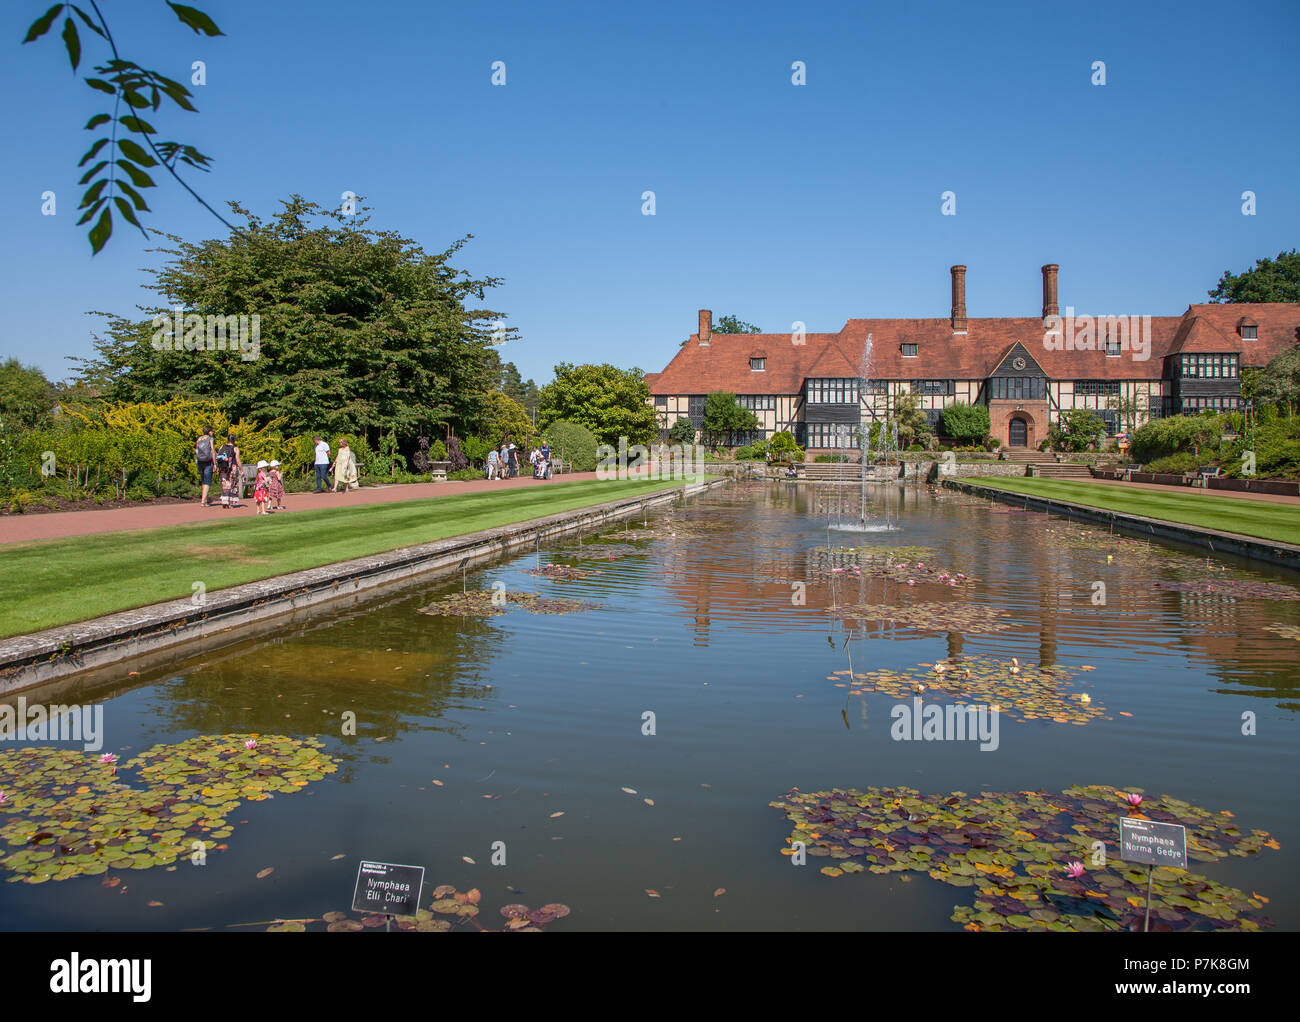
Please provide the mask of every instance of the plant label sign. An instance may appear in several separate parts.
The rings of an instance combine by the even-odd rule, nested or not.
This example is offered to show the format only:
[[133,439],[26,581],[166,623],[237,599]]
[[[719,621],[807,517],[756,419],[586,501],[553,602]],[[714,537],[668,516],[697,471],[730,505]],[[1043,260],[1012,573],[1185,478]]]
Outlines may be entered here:
[[415,916],[418,910],[424,875],[424,867],[383,863],[363,860],[359,865],[352,906],[355,911],[405,916]]
[[1165,867],[1187,868],[1186,829],[1181,825],[1161,823],[1124,817],[1120,822],[1121,859],[1125,861]]

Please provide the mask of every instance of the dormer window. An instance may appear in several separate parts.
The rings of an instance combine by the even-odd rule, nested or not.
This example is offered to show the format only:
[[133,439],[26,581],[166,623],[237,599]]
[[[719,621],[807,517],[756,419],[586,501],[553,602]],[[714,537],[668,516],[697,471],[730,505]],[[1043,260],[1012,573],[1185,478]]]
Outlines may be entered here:
[[1258,339],[1258,325],[1256,321],[1247,316],[1240,319],[1238,325],[1238,333],[1242,340],[1254,340]]
[[901,345],[902,357],[917,357],[918,353],[918,345],[915,343],[905,343]]
[[765,371],[765,357],[752,357],[749,359],[751,371],[758,372]]
[[1122,349],[1122,339],[1119,337],[1113,337],[1108,335],[1105,340],[1104,350],[1107,357],[1120,357]]

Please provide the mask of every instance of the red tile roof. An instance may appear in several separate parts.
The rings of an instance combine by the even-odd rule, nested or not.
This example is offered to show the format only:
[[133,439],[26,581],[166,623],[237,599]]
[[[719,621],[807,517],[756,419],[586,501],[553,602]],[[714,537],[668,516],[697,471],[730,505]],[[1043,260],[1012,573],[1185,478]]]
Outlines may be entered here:
[[[953,334],[950,319],[850,319],[838,333],[807,334],[802,345],[795,345],[788,334],[712,334],[711,344],[701,346],[694,334],[660,373],[647,376],[652,394],[701,394],[723,389],[739,394],[797,394],[808,377],[857,377],[866,341],[871,338],[870,378],[883,379],[984,379],[997,367],[1014,344],[1020,341],[1052,379],[1161,379],[1164,356],[1177,352],[1240,352],[1245,365],[1261,366],[1300,339],[1300,303],[1241,305],[1191,305],[1182,316],[1152,317],[1138,321],[1149,324],[1149,358],[1139,361],[1132,350],[1108,357],[1100,345],[1094,320],[1093,350],[1051,350],[1045,346],[1043,321],[1039,317],[969,319],[967,334]],[[1259,340],[1241,340],[1236,327],[1245,314],[1259,323]],[[748,359],[756,353],[766,357],[765,372],[751,371]],[[904,357],[903,344],[917,344],[917,357]],[[1077,335],[1082,314],[1076,314],[1074,326]]]

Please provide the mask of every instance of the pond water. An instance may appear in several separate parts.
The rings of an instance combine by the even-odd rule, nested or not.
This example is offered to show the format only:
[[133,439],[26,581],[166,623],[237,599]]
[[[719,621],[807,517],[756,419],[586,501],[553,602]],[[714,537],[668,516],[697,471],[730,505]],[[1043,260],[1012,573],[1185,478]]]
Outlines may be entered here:
[[[266,637],[238,642],[126,679],[104,697],[105,749],[126,760],[151,746],[218,734],[317,736],[340,769],[294,793],[242,804],[230,814],[232,834],[200,865],[118,870],[54,882],[0,886],[0,918],[8,929],[210,929],[348,909],[360,858],[426,866],[426,884],[481,889],[485,925],[500,925],[497,908],[511,902],[571,906],[556,930],[958,930],[952,911],[975,894],[912,872],[826,877],[816,857],[801,868],[782,855],[792,824],[773,802],[792,790],[907,786],[923,793],[1058,791],[1079,783],[1170,795],[1270,833],[1281,847],[1194,865],[1196,873],[1270,899],[1263,912],[1282,930],[1300,923],[1295,875],[1299,601],[1295,575],[1107,535],[1105,530],[920,487],[872,486],[870,510],[892,516],[895,531],[855,535],[827,530],[845,493],[833,487],[735,483],[624,526],[470,572],[465,586],[588,600],[600,606],[559,615],[516,609],[494,617],[429,616],[419,609],[463,588],[460,577],[404,586]],[[853,671],[930,671],[923,697],[943,701],[943,682],[929,665],[995,662],[1006,680],[996,750],[972,741],[894,741],[890,709],[912,698],[840,673]],[[1012,659],[1027,672],[1054,664],[1069,677],[1070,703],[1051,706],[1006,674]],[[563,579],[529,574],[549,562],[580,565],[586,577]],[[843,547],[891,548],[877,559]],[[494,842],[504,842],[505,865],[492,865]],[[347,712],[356,713],[355,735],[343,734]]]

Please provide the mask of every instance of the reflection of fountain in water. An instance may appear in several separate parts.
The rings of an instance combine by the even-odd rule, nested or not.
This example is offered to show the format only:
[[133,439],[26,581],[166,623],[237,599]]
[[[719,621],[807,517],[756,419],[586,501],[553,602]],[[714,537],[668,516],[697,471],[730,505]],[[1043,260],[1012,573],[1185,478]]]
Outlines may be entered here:
[[[866,532],[880,532],[895,531],[896,527],[889,519],[887,509],[883,521],[870,519],[867,512],[867,488],[875,463],[871,447],[871,426],[860,416],[857,437],[860,456],[859,489],[859,502],[856,518],[844,519],[837,512],[836,521],[832,524],[828,522],[828,527],[841,531]],[[862,400],[868,396],[871,370],[873,335],[869,334],[864,347],[859,369],[858,386],[859,408]],[[883,453],[888,466],[889,440],[889,419],[879,423],[877,444],[879,453]],[[849,427],[840,427],[839,435],[846,438]],[[894,423],[894,449],[897,445],[897,424]],[[841,487],[841,492],[847,487]]]

